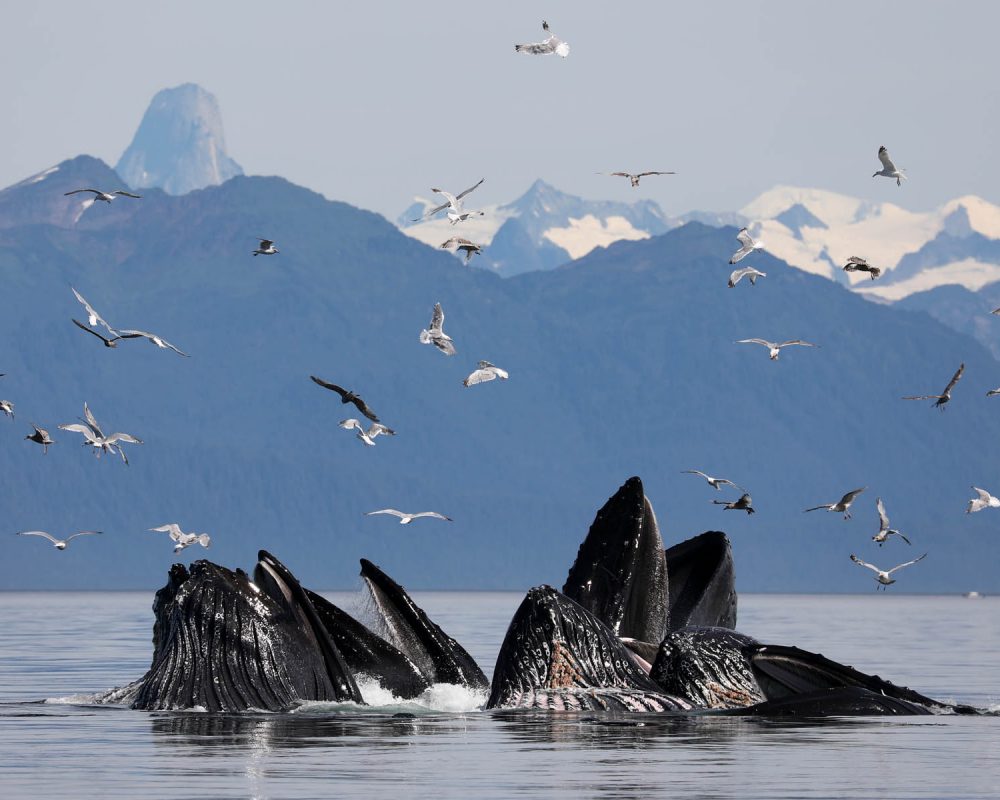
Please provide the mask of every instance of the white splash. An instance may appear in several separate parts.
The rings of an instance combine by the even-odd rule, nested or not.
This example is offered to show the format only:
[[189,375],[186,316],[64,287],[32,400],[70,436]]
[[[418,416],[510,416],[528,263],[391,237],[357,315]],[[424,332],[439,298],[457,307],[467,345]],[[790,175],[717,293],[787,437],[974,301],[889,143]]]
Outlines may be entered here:
[[357,677],[357,684],[366,705],[360,705],[352,702],[334,703],[319,701],[307,701],[296,707],[291,713],[321,713],[340,712],[363,713],[396,713],[405,712],[417,714],[442,713],[462,713],[482,710],[487,700],[486,691],[476,691],[464,686],[441,683],[433,685],[416,698],[408,699],[399,698],[379,685],[377,681],[362,675]]

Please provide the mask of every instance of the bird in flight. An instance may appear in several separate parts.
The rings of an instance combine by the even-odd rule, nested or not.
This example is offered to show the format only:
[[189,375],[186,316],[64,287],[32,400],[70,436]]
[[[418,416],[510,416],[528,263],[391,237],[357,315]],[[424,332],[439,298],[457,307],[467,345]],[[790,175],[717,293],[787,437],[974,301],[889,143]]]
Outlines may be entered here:
[[340,421],[339,427],[349,430],[353,429],[357,431],[356,435],[358,439],[367,446],[375,446],[375,438],[380,435],[395,435],[395,431],[382,424],[374,421],[366,432],[359,420],[352,418]]
[[451,518],[436,512],[431,511],[415,513],[407,513],[399,511],[395,509],[388,508],[365,513],[366,516],[377,515],[390,515],[400,518],[400,524],[408,524],[415,519],[425,517],[438,519],[446,521],[453,521]]
[[740,249],[730,258],[729,263],[734,264],[753,252],[764,247],[763,242],[754,240],[750,235],[747,228],[743,227],[737,234],[737,238],[741,245]]
[[440,245],[440,249],[452,249],[455,251],[463,251],[465,254],[465,263],[468,264],[471,258],[474,254],[480,254],[482,249],[482,245],[476,244],[465,238],[461,237],[452,237]]
[[322,387],[335,392],[340,395],[342,404],[353,403],[364,416],[374,422],[380,422],[377,416],[359,395],[351,391],[346,390],[338,386],[311,375],[311,380]]
[[740,281],[743,277],[747,276],[751,285],[755,285],[757,277],[766,277],[766,273],[749,266],[732,271],[728,283],[728,288],[734,288]]
[[106,436],[85,401],[84,406],[84,417],[80,423],[74,423],[57,426],[63,430],[83,434],[85,440],[84,444],[95,448],[95,455],[99,457],[103,453],[118,454],[127,466],[129,462],[121,443],[143,444],[143,441],[127,433],[116,432]]
[[880,497],[877,500],[877,510],[879,515],[880,525],[879,532],[871,539],[880,546],[887,540],[889,536],[896,535],[909,545],[911,543],[909,539],[898,530],[891,528],[889,520],[886,513],[884,505]]
[[951,399],[951,392],[964,373],[965,366],[963,361],[942,393],[938,395],[912,396],[903,397],[904,400],[918,400],[935,399],[934,407],[939,407],[943,408]]
[[825,510],[829,512],[836,512],[844,514],[844,519],[850,519],[851,515],[849,509],[855,498],[860,494],[865,491],[867,487],[863,487],[851,491],[845,494],[840,500],[835,503],[825,504],[806,509],[804,513],[817,510]]
[[440,303],[436,303],[433,310],[432,318],[429,329],[422,329],[419,336],[419,341],[424,344],[432,344],[447,356],[454,355],[456,351],[451,337],[443,332],[444,313]]
[[712,500],[711,503],[721,505],[725,508],[722,510],[744,510],[748,515],[756,513],[752,505],[752,499],[749,493],[744,492],[736,501],[729,502],[720,500]]
[[467,387],[486,382],[492,381],[498,378],[502,380],[507,380],[509,376],[508,372],[500,368],[485,360],[478,361],[478,368],[470,374],[467,378],[463,380],[463,385]]
[[186,548],[195,544],[199,544],[205,548],[210,547],[211,537],[207,534],[184,533],[177,523],[170,523],[158,527],[147,529],[152,532],[167,532],[171,540],[175,541],[174,553],[178,553]]
[[37,443],[43,446],[43,454],[47,454],[47,447],[57,442],[52,440],[48,431],[37,426],[32,423],[34,432],[24,438]]
[[745,492],[744,488],[725,478],[717,478],[710,476],[699,470],[688,469],[682,471],[682,474],[694,474],[699,476],[706,480],[711,486],[717,490],[721,490],[721,485],[728,485]]
[[469,212],[464,211],[462,199],[481,185],[486,180],[484,178],[475,184],[457,195],[453,195],[440,189],[432,188],[432,192],[440,194],[445,197],[446,202],[425,212],[423,216],[412,221],[416,222],[432,217],[444,209],[448,209],[447,217],[453,224],[467,219],[471,216],[484,215],[483,211]]
[[99,332],[85,325],[74,318],[71,318],[73,323],[81,329],[100,339],[107,348],[117,348],[117,342],[123,337],[117,336],[110,338],[106,337]]
[[629,178],[632,188],[638,187],[641,177],[661,175],[672,175],[677,173],[670,171],[648,171],[636,174],[620,171],[618,172],[606,173],[611,176],[617,176]]
[[884,146],[880,146],[878,153],[878,158],[882,165],[882,169],[873,174],[873,177],[879,176],[891,178],[895,178],[897,182],[897,186],[901,186],[901,182],[906,179],[905,170],[896,167],[890,157],[887,150]]
[[280,252],[274,247],[274,240],[259,238],[259,245],[257,249],[252,252],[253,256],[262,255],[272,255]]
[[882,271],[881,268],[872,266],[863,258],[855,256],[850,256],[842,269],[848,272],[853,272],[860,271],[869,273],[872,281],[880,276]]
[[818,346],[799,339],[785,341],[780,343],[776,343],[758,338],[751,338],[749,339],[739,340],[735,343],[752,343],[759,344],[768,348],[770,360],[777,361],[782,348],[795,345],[813,347]]
[[543,55],[556,54],[565,59],[569,54],[570,50],[570,46],[551,33],[550,28],[547,22],[543,20],[542,25],[543,30],[550,35],[543,42],[539,43],[515,44],[515,51],[532,55]]
[[6,400],[0,400],[0,412],[8,416],[13,420],[14,416],[14,405],[12,401]]
[[974,486],[972,487],[978,496],[968,501],[968,505],[966,513],[974,513],[982,510],[986,508],[1000,508],[1000,499],[992,495],[987,491]]
[[158,335],[144,331],[123,329],[118,332],[119,338],[124,339],[142,338],[146,339],[161,349],[169,349],[182,356],[189,357],[189,354],[182,351],[175,346]]
[[110,204],[116,197],[121,196],[137,199],[141,199],[140,195],[135,194],[122,190],[118,190],[111,192],[106,192],[91,188],[83,188],[64,193],[64,197],[84,192],[89,192],[95,195],[93,200],[105,202]]
[[71,287],[71,289],[76,298],[83,306],[87,312],[89,325],[93,328],[99,325],[103,326],[109,333],[113,337],[118,337],[118,332],[107,323],[95,310],[89,303],[75,288]]
[[66,549],[70,541],[77,537],[87,535],[100,535],[103,531],[94,531],[90,530],[84,531],[80,531],[62,540],[56,538],[47,532],[43,531],[36,531],[21,531],[16,535],[25,536],[35,536],[42,537],[50,541],[56,549],[62,551]]
[[882,570],[876,566],[860,559],[855,555],[851,553],[850,557],[853,562],[869,569],[876,573],[876,579],[878,583],[876,590],[887,587],[897,581],[890,577],[892,573],[921,561],[928,554],[926,553],[919,557],[910,561],[900,564],[888,570]]

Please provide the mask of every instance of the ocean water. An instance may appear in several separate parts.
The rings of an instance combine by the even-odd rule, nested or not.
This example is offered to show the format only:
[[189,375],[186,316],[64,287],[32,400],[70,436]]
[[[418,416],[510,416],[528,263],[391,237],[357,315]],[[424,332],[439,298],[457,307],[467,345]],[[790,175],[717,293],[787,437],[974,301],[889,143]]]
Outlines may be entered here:
[[[479,711],[482,699],[452,687],[436,687],[418,701],[402,704],[367,686],[371,709],[313,704],[287,714],[148,713],[89,704],[89,695],[141,676],[151,656],[152,593],[0,593],[0,798],[368,798],[731,798],[994,798],[1000,796],[1000,717],[847,718],[813,722],[653,715],[617,716]],[[866,596],[741,596],[738,628],[767,642],[798,645],[942,699],[1000,709],[1000,598],[926,597],[874,592]],[[489,674],[520,593],[415,593],[416,600],[450,634],[462,642]],[[330,599],[348,609],[361,605],[360,595],[330,593]],[[392,718],[397,711],[410,711],[413,718]]]

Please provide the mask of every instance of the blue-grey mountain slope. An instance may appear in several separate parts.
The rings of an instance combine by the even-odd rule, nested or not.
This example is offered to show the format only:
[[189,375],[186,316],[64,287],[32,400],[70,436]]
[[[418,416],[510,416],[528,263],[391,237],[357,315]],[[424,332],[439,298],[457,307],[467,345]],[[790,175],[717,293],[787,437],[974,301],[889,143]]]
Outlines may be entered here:
[[[368,556],[411,587],[514,588],[560,580],[597,508],[631,474],[641,475],[668,546],[706,529],[724,529],[733,539],[739,591],[870,591],[871,577],[848,560],[851,551],[877,563],[912,557],[905,545],[875,549],[875,495],[885,498],[893,522],[931,556],[901,577],[895,591],[1000,590],[995,566],[1000,550],[993,513],[963,514],[972,482],[995,490],[996,458],[989,443],[1000,439],[1000,411],[983,397],[1000,368],[982,346],[921,314],[885,308],[762,254],[746,260],[769,274],[754,287],[725,288],[735,231],[692,224],[644,241],[618,243],[564,267],[503,280],[402,235],[382,217],[338,203],[277,178],[239,178],[179,197],[151,191],[141,200],[88,208],[75,223],[62,192],[88,182],[118,182],[100,162],[80,157],[44,177],[0,192],[0,372],[0,396],[16,402],[17,420],[0,419],[0,501],[6,545],[0,588],[147,588],[159,585],[172,556],[168,540],[145,529],[168,522],[211,534],[213,561],[250,565],[258,548],[273,549],[310,586],[353,586],[358,556]],[[110,351],[69,322],[82,313],[69,288],[76,287],[113,325],[154,330],[192,355],[188,360],[136,340]],[[75,421],[85,400],[101,422],[146,441],[130,451],[131,466],[92,456],[56,424]],[[397,434],[368,449],[336,423],[354,412],[308,379],[311,373],[358,391]],[[757,515],[733,514],[710,504],[718,495],[684,468],[723,474],[751,488]],[[417,341],[436,301],[442,303],[459,354],[449,359]],[[436,509],[456,519],[453,524],[400,526],[362,513],[387,506]],[[12,535],[28,529],[103,529],[60,554]],[[899,396],[938,391],[962,360],[968,368],[944,414]],[[801,512],[867,484],[850,520]],[[761,348],[732,341],[752,337],[809,339],[821,347],[787,349],[776,363]],[[483,357],[510,371],[510,380],[465,389],[460,382]],[[46,455],[24,438],[30,421],[49,428],[58,442]],[[251,257],[259,235],[275,239],[280,254]]]

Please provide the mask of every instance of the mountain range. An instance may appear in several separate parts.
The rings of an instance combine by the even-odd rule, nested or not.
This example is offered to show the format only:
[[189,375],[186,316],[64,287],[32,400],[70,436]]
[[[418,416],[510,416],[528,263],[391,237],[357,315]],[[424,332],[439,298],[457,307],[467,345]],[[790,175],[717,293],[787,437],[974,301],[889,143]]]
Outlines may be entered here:
[[[250,565],[261,546],[277,553],[306,584],[328,589],[354,585],[358,557],[369,557],[410,588],[514,588],[561,580],[596,510],[630,474],[642,476],[668,545],[707,529],[726,529],[733,540],[740,591],[870,591],[872,576],[849,562],[849,553],[890,566],[927,550],[930,557],[902,575],[896,591],[1000,591],[995,513],[962,514],[974,484],[993,488],[996,460],[987,444],[1000,435],[1000,411],[983,395],[1000,379],[1000,366],[984,346],[922,313],[871,302],[824,277],[795,269],[766,252],[753,259],[767,278],[726,289],[735,230],[692,223],[634,241],[617,241],[562,266],[502,278],[406,236],[383,218],[275,178],[240,177],[179,196],[149,189],[141,200],[88,205],[63,193],[80,185],[117,186],[126,182],[99,160],[79,156],[0,192],[0,332],[0,396],[16,402],[16,420],[0,419],[0,499],[6,531],[104,529],[58,554],[37,541],[11,541],[0,574],[0,589],[158,587],[173,556],[169,540],[146,529],[169,522],[214,536],[208,556],[227,565]],[[79,290],[112,325],[155,331],[192,355],[186,359],[135,340],[109,350],[70,323],[83,314],[69,287]],[[86,401],[101,423],[145,440],[130,450],[131,465],[92,456],[57,424],[75,421]],[[359,392],[397,433],[368,449],[336,424],[355,412],[308,379],[313,374]],[[680,471],[691,467],[723,475],[751,488],[756,515],[725,511],[709,501],[729,496]],[[417,340],[439,301],[459,354],[449,358]],[[884,497],[892,521],[915,542],[878,549],[869,540],[877,530],[874,497]],[[447,513],[455,523],[416,522],[405,528],[363,512],[387,506]],[[968,369],[945,413],[899,397],[939,391],[961,361]],[[807,508],[867,485],[850,521]],[[461,382],[481,358],[509,370],[511,379],[464,389]],[[763,348],[734,340],[806,338],[820,347],[788,349],[773,363]],[[25,437],[31,421],[49,429],[58,443],[45,454]],[[252,257],[257,235],[275,239],[281,253]]]

